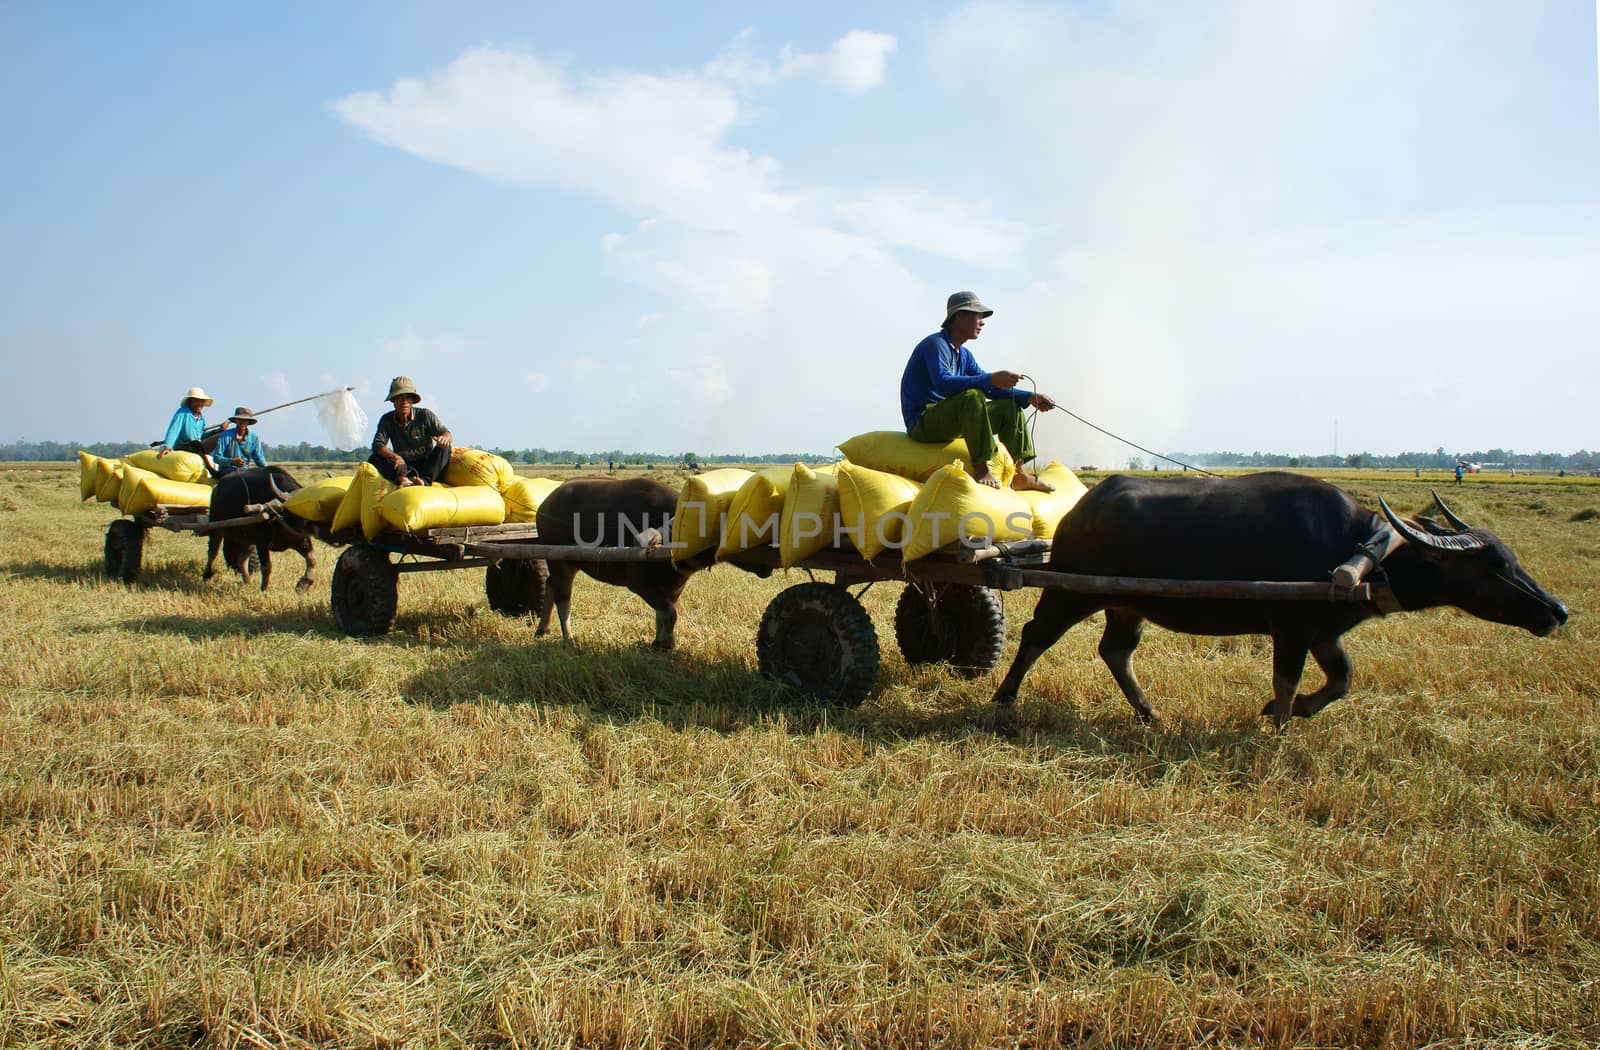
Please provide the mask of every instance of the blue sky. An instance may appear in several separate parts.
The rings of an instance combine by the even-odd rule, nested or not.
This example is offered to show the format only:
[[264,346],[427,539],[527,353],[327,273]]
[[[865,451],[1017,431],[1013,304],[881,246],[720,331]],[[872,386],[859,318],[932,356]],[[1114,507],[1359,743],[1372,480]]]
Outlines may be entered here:
[[[1362,449],[1600,447],[1600,152],[1594,8],[1580,3],[1149,2],[1037,3],[667,5],[386,4],[0,5],[0,379],[11,396],[0,440],[155,438],[183,389],[201,383],[225,406],[269,404],[350,382],[374,416],[390,375],[409,373],[464,444],[676,451],[824,451],[855,432],[897,426],[898,372],[952,289],[976,288],[998,311],[974,349],[986,366],[1018,368],[1079,413],[1159,448],[1317,451]],[[1044,455],[1116,463],[1128,454],[1056,413],[1040,421]],[[263,440],[324,440],[312,411],[294,408],[262,421]]]

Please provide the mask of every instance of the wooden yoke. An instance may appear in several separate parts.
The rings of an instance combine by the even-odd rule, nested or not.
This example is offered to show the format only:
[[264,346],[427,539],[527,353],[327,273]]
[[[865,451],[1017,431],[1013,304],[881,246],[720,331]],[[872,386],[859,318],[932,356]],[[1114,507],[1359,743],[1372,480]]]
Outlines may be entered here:
[[1332,572],[1332,590],[1338,594],[1348,594],[1391,553],[1406,541],[1386,523],[1382,527],[1358,547],[1357,551]]

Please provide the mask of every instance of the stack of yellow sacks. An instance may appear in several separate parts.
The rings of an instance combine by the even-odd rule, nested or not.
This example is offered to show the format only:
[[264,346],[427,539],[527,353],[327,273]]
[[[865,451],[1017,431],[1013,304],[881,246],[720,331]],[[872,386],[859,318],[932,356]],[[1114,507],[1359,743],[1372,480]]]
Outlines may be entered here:
[[788,568],[829,547],[848,542],[866,559],[897,548],[906,562],[958,544],[978,546],[1033,537],[1047,538],[1087,489],[1071,470],[1054,461],[1038,472],[1039,479],[1055,487],[1053,492],[1018,492],[1009,487],[1017,468],[1003,445],[989,465],[1003,487],[982,486],[972,479],[967,445],[959,439],[942,446],[917,442],[900,432],[871,432],[840,444],[845,460],[814,469],[802,464],[754,472],[722,470],[691,478],[681,496],[672,534],[678,558],[688,557],[717,542],[717,556],[723,559],[760,546],[777,546],[781,564]]
[[546,478],[518,478],[509,463],[498,455],[477,449],[455,448],[442,482],[429,486],[398,487],[387,481],[371,464],[362,464],[354,477],[324,479],[293,494],[284,506],[305,519],[329,523],[334,533],[358,528],[369,541],[387,528],[411,533],[436,528],[492,525],[535,521],[539,504],[560,483]]
[[140,450],[120,460],[100,457],[80,450],[80,497],[85,500],[93,497],[112,504],[126,514],[135,515],[149,511],[160,505],[182,508],[205,509],[209,507],[213,484],[199,455],[187,452],[172,452],[160,457],[156,450]]

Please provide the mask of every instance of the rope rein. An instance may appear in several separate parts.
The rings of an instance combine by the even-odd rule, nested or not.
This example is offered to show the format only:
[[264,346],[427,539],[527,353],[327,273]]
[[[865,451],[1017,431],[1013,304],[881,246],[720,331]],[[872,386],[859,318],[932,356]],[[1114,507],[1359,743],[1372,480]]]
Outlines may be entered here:
[[[1199,467],[1154,451],[1104,428],[1086,419],[1057,402],[1055,407],[1073,419],[1104,435],[1156,458],[1173,464],[1207,477],[1221,477],[1219,475]],[[1030,405],[1026,413],[1026,425],[1030,443],[1037,449],[1034,438],[1039,410]],[[1024,373],[1018,373],[1020,378],[1027,380],[1030,385],[1030,393],[1037,394],[1037,381],[1031,376]]]

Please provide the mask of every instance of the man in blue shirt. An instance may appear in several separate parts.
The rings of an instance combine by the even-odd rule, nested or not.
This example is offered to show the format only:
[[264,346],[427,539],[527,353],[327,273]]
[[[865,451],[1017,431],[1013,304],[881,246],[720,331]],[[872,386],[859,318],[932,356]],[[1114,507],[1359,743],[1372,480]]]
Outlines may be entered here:
[[941,330],[922,340],[913,351],[902,377],[901,406],[907,432],[914,440],[942,444],[959,437],[967,442],[974,480],[992,487],[1001,487],[988,462],[996,455],[996,434],[1018,464],[1012,487],[1019,490],[1051,491],[1052,487],[1038,480],[1023,467],[1036,456],[1024,417],[1027,407],[1049,412],[1056,403],[1046,395],[1016,389],[1021,376],[1009,371],[984,372],[964,344],[977,338],[987,317],[994,313],[971,291],[952,293],[947,302],[947,315]]
[[265,467],[266,463],[259,439],[250,429],[258,421],[247,407],[240,406],[228,421],[234,425],[221,431],[215,454],[219,466],[218,475],[225,475],[248,466]]
[[188,391],[170,421],[159,448],[158,459],[173,451],[187,451],[202,455],[208,470],[215,473],[216,467],[206,447],[207,429],[202,412],[214,402],[200,387],[192,387]]

